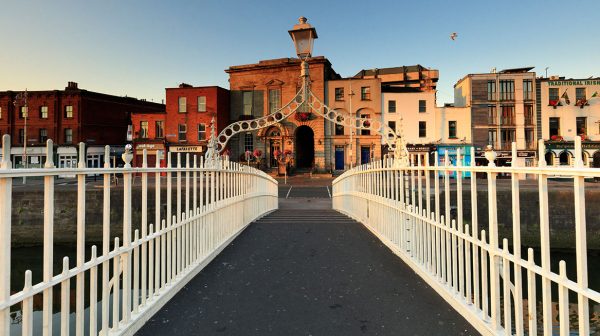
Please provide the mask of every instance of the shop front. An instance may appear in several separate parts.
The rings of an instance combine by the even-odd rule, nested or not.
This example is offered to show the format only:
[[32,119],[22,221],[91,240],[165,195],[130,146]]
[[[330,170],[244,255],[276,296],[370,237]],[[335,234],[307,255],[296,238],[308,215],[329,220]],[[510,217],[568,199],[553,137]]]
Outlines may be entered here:
[[143,151],[146,150],[147,156],[147,167],[156,167],[157,155],[160,156],[160,167],[166,167],[165,151],[165,147],[164,143],[138,143],[134,145],[134,152],[135,154],[133,163],[134,167],[141,167],[143,163]]
[[[437,145],[438,161],[438,165],[442,166],[446,165],[446,153],[448,156],[448,166],[458,166],[458,152],[460,149],[460,158],[461,156],[460,164],[463,166],[471,166],[471,149],[474,147],[470,145],[459,145],[454,144],[450,145]],[[471,172],[466,172],[462,174],[463,178],[471,177]],[[454,178],[456,177],[456,172],[451,170],[450,176]],[[441,171],[438,175],[442,176],[445,174]]]
[[428,144],[407,144],[406,147],[409,153],[412,158],[412,164],[417,166],[420,162],[421,167],[427,164],[433,165],[432,155],[436,150],[436,146]]
[[[23,147],[12,147],[11,150],[11,160],[14,168],[25,168],[26,165],[28,169],[29,168],[42,168],[46,160],[46,147],[26,147],[26,156],[23,155]],[[27,165],[24,163],[27,162]]]

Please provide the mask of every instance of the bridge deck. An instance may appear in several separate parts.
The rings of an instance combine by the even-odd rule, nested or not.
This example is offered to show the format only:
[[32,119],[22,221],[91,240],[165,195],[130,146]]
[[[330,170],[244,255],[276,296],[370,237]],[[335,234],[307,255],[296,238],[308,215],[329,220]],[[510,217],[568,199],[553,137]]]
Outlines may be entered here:
[[251,225],[226,249],[168,303],[139,331],[139,335],[473,335],[478,334],[471,325],[440,297],[360,224],[332,210],[330,200],[325,198],[280,199],[280,209]]

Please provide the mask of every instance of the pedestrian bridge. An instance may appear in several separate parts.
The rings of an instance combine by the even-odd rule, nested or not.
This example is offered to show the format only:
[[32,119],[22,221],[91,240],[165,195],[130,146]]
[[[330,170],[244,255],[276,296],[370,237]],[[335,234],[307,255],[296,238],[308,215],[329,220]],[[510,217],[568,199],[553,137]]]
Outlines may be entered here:
[[[585,202],[586,177],[600,177],[599,171],[583,167],[579,156],[574,167],[534,167],[431,166],[417,162],[398,168],[390,158],[351,169],[335,180],[324,199],[301,193],[279,198],[277,181],[262,172],[225,160],[209,162],[188,157],[184,168],[178,162],[169,162],[169,167],[110,168],[108,159],[104,168],[86,168],[83,146],[78,168],[67,171],[77,176],[77,222],[75,262],[54,253],[54,212],[56,176],[67,173],[54,167],[51,154],[43,169],[10,169],[10,138],[4,136],[0,174],[0,335],[65,335],[194,334],[315,335],[394,334],[587,335],[599,332],[600,293],[589,286]],[[13,182],[23,176],[43,178],[43,266],[40,274],[11,274],[11,227],[17,224],[19,213],[13,210]],[[565,262],[554,263],[551,256],[548,179],[551,175],[568,178],[573,190],[575,259],[570,276]],[[539,210],[539,246],[522,251],[520,182],[523,177],[538,180]],[[86,247],[86,175],[101,174],[104,197],[101,247]],[[510,202],[498,201],[497,174],[510,175]],[[512,223],[508,229],[498,226],[498,214],[504,211],[512,212]],[[122,212],[121,232],[112,232],[111,211]],[[122,204],[111,203],[111,188],[123,194]],[[118,187],[111,184],[111,174],[123,174],[122,182]],[[139,210],[131,206],[134,195],[141,197]],[[483,179],[462,179],[465,174],[482,175]],[[133,211],[141,211],[139,223],[133,221]],[[56,273],[54,264],[62,259],[62,269]],[[21,288],[14,288],[17,277],[23,279]],[[539,158],[545,157],[541,141]],[[48,152],[52,154],[52,141],[48,142]]]

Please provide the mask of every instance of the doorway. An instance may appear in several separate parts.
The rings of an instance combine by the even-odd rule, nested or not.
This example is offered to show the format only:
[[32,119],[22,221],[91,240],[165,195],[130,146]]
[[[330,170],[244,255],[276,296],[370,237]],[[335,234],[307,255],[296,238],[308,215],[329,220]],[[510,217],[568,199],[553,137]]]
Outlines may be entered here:
[[335,149],[335,170],[344,170],[345,166],[344,157],[345,155],[344,146],[336,146]]
[[307,126],[303,125],[297,128],[295,136],[296,158],[296,168],[312,168],[314,160],[314,133],[312,129]]

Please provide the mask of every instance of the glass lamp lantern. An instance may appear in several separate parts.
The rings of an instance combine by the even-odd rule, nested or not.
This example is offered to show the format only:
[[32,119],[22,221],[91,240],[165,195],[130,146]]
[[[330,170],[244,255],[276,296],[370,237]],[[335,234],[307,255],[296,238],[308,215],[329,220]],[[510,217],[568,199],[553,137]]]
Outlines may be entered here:
[[307,19],[304,17],[300,17],[298,24],[294,25],[293,29],[288,31],[294,43],[296,50],[297,56],[301,59],[305,59],[311,57],[314,40],[318,37],[316,31],[316,29],[307,23]]

